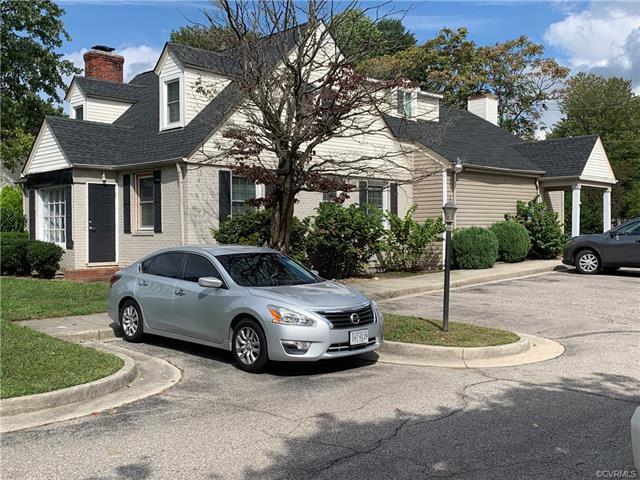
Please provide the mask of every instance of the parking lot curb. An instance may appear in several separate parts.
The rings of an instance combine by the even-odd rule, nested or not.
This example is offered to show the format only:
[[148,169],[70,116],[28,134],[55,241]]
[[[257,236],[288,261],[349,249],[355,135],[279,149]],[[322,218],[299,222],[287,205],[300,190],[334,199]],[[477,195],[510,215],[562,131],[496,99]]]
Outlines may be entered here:
[[92,398],[77,399],[74,403],[61,404],[55,407],[28,411],[8,416],[3,409],[0,419],[0,433],[4,433],[27,429],[91,415],[98,417],[104,414],[115,415],[119,407],[163,392],[180,381],[182,377],[182,371],[168,361],[121,347],[112,342],[108,343],[96,342],[90,342],[86,345],[123,357],[127,357],[134,365],[136,374],[132,381],[121,384],[121,388],[108,392],[104,392]]
[[0,400],[0,412],[3,417],[11,416],[58,407],[92,399],[124,388],[134,380],[137,374],[135,361],[130,357],[120,352],[108,352],[123,360],[124,364],[118,371],[106,377],[90,382],[61,389],[49,392],[10,398]]
[[539,362],[556,358],[564,353],[564,346],[552,340],[518,333],[520,340],[506,345],[483,347],[448,347],[413,344],[385,341],[377,353],[379,362],[403,365],[422,366],[431,366],[455,368],[488,368],[520,365]]

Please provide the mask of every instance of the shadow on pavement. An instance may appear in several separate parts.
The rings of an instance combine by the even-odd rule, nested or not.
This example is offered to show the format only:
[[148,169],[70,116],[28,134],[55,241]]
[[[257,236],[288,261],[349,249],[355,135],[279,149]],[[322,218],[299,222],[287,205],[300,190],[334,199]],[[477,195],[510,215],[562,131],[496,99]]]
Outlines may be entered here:
[[603,276],[617,277],[640,278],[640,269],[628,268],[622,268],[614,272],[610,273],[601,273],[594,275],[586,275],[580,274],[575,268],[571,268],[567,270],[560,269],[555,272],[564,274],[573,275],[581,275],[585,277],[596,278]]

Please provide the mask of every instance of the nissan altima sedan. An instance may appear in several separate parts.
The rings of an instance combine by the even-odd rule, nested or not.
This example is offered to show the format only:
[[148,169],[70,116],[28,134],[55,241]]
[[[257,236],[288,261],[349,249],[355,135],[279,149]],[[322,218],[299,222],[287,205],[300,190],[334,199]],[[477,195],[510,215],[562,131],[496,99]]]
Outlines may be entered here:
[[322,278],[285,255],[271,249],[241,246],[196,246],[165,249],[148,256],[113,275],[108,300],[108,311],[111,318],[120,324],[125,340],[138,343],[148,333],[230,350],[238,367],[249,372],[260,372],[268,361],[310,361],[362,354],[376,349],[382,344],[383,318],[377,305],[355,289]]

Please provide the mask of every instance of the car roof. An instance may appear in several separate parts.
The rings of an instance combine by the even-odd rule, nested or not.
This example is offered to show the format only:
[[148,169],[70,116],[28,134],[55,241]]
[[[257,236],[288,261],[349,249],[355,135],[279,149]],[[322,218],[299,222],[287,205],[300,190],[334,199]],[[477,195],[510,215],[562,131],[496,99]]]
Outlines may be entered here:
[[270,248],[242,245],[214,245],[204,244],[202,245],[178,246],[167,250],[196,251],[204,251],[215,256],[220,255],[255,253],[275,253],[276,251]]

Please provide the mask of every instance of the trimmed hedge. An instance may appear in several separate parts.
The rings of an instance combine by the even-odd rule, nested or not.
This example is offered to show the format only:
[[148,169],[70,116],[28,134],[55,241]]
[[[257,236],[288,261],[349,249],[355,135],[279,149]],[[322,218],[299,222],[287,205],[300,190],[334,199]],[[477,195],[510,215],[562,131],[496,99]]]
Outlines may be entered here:
[[2,253],[0,260],[0,267],[2,275],[30,275],[34,270],[43,278],[53,278],[56,272],[59,268],[59,262],[62,257],[64,250],[56,244],[24,238],[7,236],[3,235],[0,241],[0,246]]
[[498,260],[510,263],[523,261],[526,257],[531,247],[531,241],[527,229],[521,224],[515,221],[502,221],[491,226],[490,229],[495,235],[498,241]]
[[495,264],[498,253],[498,241],[494,233],[487,229],[479,227],[471,227],[458,230],[452,235],[452,250],[454,263],[457,267],[465,269],[480,269],[491,268]]
[[0,231],[5,232],[19,231],[25,229],[25,217],[23,214],[23,196],[20,187],[5,185],[0,192]]

